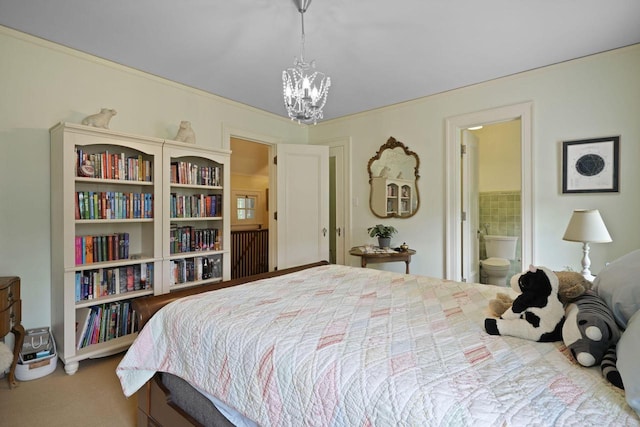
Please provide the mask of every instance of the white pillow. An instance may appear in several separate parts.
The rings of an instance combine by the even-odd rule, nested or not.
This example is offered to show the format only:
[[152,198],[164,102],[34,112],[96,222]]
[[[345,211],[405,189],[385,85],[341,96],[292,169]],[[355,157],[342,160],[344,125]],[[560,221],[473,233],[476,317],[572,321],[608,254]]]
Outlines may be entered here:
[[629,405],[640,415],[640,365],[638,362],[638,355],[640,355],[640,310],[629,320],[627,328],[624,332],[617,345],[617,361],[616,366],[621,376],[625,391],[625,396]]
[[623,256],[612,262],[602,269],[593,282],[593,287],[599,296],[603,298],[613,313],[617,323],[622,329],[626,328],[629,320],[636,312],[640,310],[640,250],[636,250]]

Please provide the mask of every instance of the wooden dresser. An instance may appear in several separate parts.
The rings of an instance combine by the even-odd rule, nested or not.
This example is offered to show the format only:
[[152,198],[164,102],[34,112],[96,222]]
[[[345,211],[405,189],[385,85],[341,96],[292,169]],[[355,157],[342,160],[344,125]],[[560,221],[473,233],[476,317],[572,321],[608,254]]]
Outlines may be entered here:
[[16,385],[15,374],[15,370],[24,339],[25,331],[21,323],[20,277],[0,277],[0,338],[5,337],[9,332],[13,332],[15,336],[14,353],[14,358],[8,376],[9,388]]

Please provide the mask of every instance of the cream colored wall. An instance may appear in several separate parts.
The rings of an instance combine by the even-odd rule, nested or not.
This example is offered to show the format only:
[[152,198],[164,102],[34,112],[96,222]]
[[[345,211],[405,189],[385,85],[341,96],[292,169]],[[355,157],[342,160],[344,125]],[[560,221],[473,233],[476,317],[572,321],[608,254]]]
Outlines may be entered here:
[[[640,110],[640,45],[610,52],[331,121],[306,128],[283,118],[61,47],[0,27],[0,176],[0,274],[22,276],[23,319],[26,327],[50,325],[49,128],[59,121],[77,122],[104,106],[119,110],[111,125],[114,130],[158,137],[174,137],[179,120],[191,120],[200,145],[223,147],[224,128],[239,129],[253,135],[264,135],[283,143],[319,142],[351,137],[352,243],[373,242],[366,233],[366,228],[382,221],[369,213],[367,162],[391,135],[420,155],[420,211],[410,219],[383,220],[400,229],[393,242],[405,241],[418,250],[410,266],[413,273],[444,276],[445,172],[444,121],[446,117],[527,101],[533,101],[534,231],[535,236],[534,261],[557,269],[569,265],[578,270],[581,253],[579,244],[560,240],[573,208],[599,208],[615,242],[591,246],[592,271],[597,273],[604,263],[640,246],[640,229],[631,213],[640,211],[640,171],[635,164],[640,155],[640,129],[636,113]],[[621,134],[620,192],[616,194],[561,195],[560,186],[561,141]],[[402,263],[381,264],[382,268],[402,271]]]
[[[580,268],[581,246],[577,243],[564,242],[561,238],[572,211],[577,208],[599,208],[614,241],[608,244],[593,244],[591,249],[592,271],[597,273],[604,264],[640,246],[640,226],[631,213],[640,211],[640,169],[635,166],[640,156],[640,128],[637,115],[640,108],[640,44],[572,61],[380,109],[322,123],[309,129],[310,142],[314,143],[348,136],[352,141],[352,241],[354,245],[373,241],[366,234],[366,228],[380,222],[368,209],[369,186],[366,166],[369,159],[390,136],[402,141],[420,156],[421,164],[418,184],[421,200],[420,210],[413,218],[382,220],[400,230],[392,241],[399,243],[405,241],[417,250],[411,264],[411,272],[443,277],[445,269],[444,249],[445,245],[445,119],[449,117],[529,101],[533,101],[533,170],[534,213],[533,222],[535,241],[533,257],[536,263],[559,269],[569,266],[576,270]],[[561,194],[561,146],[563,140],[599,137],[621,134],[620,192],[616,194]],[[401,272],[402,263],[382,264],[378,267]],[[350,257],[351,265],[357,265],[358,260]]]
[[166,138],[174,138],[180,120],[190,120],[197,136],[197,144],[212,147],[224,147],[223,134],[225,128],[245,130],[250,134],[265,135],[285,143],[307,141],[307,130],[287,119],[93,57],[4,28],[0,27],[0,110],[0,275],[16,275],[22,278],[23,319],[25,328],[50,325],[50,249],[49,128],[61,121],[78,123],[87,115],[97,112],[101,107],[115,108],[119,113],[111,121],[111,129],[135,134]]
[[511,121],[489,125],[473,132],[479,139],[478,155],[479,169],[479,192],[494,191],[521,191],[521,152],[520,119]]

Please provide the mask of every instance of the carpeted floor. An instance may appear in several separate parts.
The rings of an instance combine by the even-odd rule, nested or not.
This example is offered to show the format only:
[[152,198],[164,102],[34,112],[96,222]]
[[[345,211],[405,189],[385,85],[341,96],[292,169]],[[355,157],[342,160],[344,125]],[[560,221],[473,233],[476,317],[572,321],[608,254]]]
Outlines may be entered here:
[[20,382],[17,388],[9,390],[7,377],[0,379],[0,427],[32,427],[36,426],[61,427],[89,426],[96,427],[133,427],[136,423],[136,411],[137,399],[135,395],[128,399],[124,397],[115,370],[124,353],[108,357],[82,361],[76,374],[70,376],[65,373],[62,363],[59,359],[56,371],[44,377],[30,381]]

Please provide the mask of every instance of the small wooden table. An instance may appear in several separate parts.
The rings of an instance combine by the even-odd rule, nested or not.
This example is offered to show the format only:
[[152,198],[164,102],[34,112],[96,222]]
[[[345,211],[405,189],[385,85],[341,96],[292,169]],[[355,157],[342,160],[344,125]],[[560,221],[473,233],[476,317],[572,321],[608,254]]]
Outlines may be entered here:
[[361,257],[361,266],[364,268],[370,263],[404,262],[406,266],[406,274],[409,274],[409,265],[411,260],[411,256],[417,252],[412,249],[408,249],[405,251],[397,251],[385,253],[365,252],[359,247],[353,247],[349,252],[351,255]]

